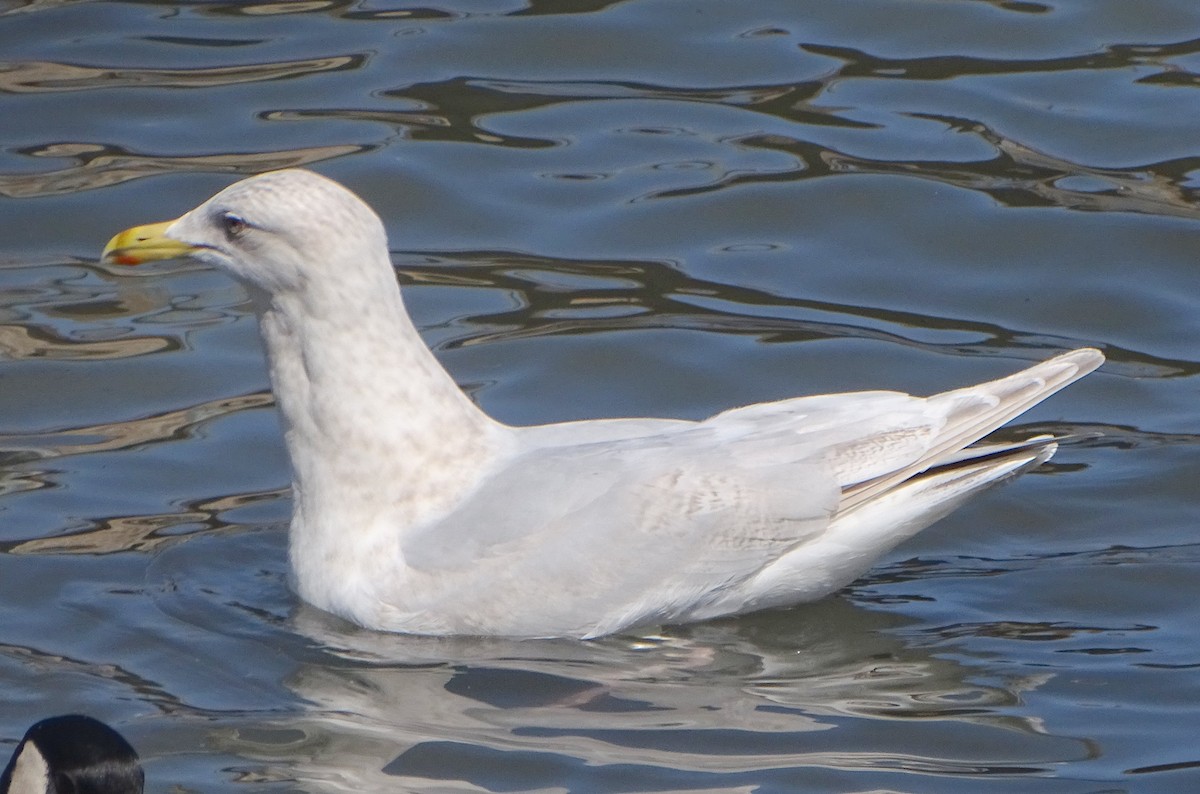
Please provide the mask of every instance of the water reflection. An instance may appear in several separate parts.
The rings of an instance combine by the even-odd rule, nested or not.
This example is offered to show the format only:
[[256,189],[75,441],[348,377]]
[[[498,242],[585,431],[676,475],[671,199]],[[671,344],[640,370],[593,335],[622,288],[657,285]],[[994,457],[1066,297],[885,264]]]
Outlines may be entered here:
[[[454,256],[426,254],[418,264],[403,260],[399,266],[401,284],[474,286],[501,290],[517,297],[517,306],[507,310],[458,318],[456,326],[471,329],[438,343],[442,350],[504,340],[654,328],[673,328],[750,335],[765,343],[796,343],[829,339],[864,339],[919,349],[950,351],[961,354],[1012,356],[1014,350],[1028,349],[1031,361],[1045,357],[1045,351],[1072,347],[1080,341],[1043,334],[1033,334],[965,318],[935,316],[885,308],[812,300],[703,278],[687,273],[672,262],[566,261],[505,252],[482,252]],[[1200,373],[1200,365],[1193,361],[1166,359],[1110,345],[1104,349],[1118,373],[1124,368],[1140,377],[1181,377]]]
[[72,5],[90,2],[90,0],[9,0],[0,5],[0,16],[12,14],[29,13],[54,9]]
[[[224,86],[294,78],[309,74],[356,69],[364,64],[364,55],[346,55],[313,59],[189,69],[118,68],[51,62],[26,61],[22,62],[0,62],[0,92],[18,94],[129,88],[195,88]],[[225,42],[229,46],[262,42]],[[206,40],[209,45],[222,43],[214,40]],[[178,43],[195,44],[186,40]]]
[[129,152],[117,147],[96,143],[56,143],[23,151],[30,156],[74,160],[76,165],[54,170],[31,174],[0,174],[0,195],[15,198],[31,198],[80,192],[119,184],[144,177],[172,173],[221,173],[248,175],[265,171],[304,166],[363,150],[367,147],[347,145],[312,147],[285,151],[218,154],[193,156],[145,155]]
[[96,518],[84,529],[71,529],[62,533],[18,542],[0,542],[0,553],[21,554],[109,554],[123,552],[151,552],[195,535],[226,531],[244,531],[243,523],[225,516],[231,511],[283,499],[290,494],[290,489],[280,488],[260,492],[240,493],[194,501],[183,505],[180,510],[156,515],[117,516]]
[[467,142],[523,148],[541,148],[556,145],[555,141],[511,135],[502,135],[482,129],[477,125],[455,117],[463,114],[437,113],[425,111],[323,108],[310,110],[275,110],[263,112],[260,117],[268,121],[318,121],[327,119],[379,123],[387,125],[403,138],[415,140],[429,139],[433,140]]
[[[1110,44],[1096,51],[1077,55],[1032,59],[1010,58],[995,58],[942,54],[925,57],[891,58],[874,55],[854,48],[812,43],[800,45],[807,51],[833,58],[845,62],[837,74],[838,78],[866,77],[888,79],[927,80],[945,80],[977,75],[992,75],[1090,70],[1121,69],[1149,65],[1159,66],[1170,72],[1179,71],[1176,64],[1167,65],[1170,60],[1200,53],[1200,37],[1162,44]],[[1156,75],[1149,78],[1149,82],[1155,82]]]
[[[423,791],[439,782],[464,781],[495,790],[499,780],[528,790],[555,786],[557,776],[585,768],[600,781],[617,774],[634,790],[656,790],[681,772],[693,774],[705,789],[746,776],[748,781],[797,780],[808,770],[904,769],[923,774],[984,775],[1044,774],[1054,762],[1088,753],[1073,740],[1047,737],[1040,727],[1008,713],[1038,678],[1013,679],[999,686],[968,682],[969,671],[923,652],[914,653],[884,631],[885,619],[839,600],[811,609],[603,643],[511,643],[472,640],[430,641],[356,632],[302,608],[295,618],[297,627],[345,661],[302,668],[289,683],[313,707],[309,714],[285,725],[308,736],[306,762],[289,767],[301,780],[329,782],[331,790],[380,790],[399,784]],[[863,718],[913,721],[908,729],[919,735],[922,724],[957,722],[987,743],[957,757],[958,749],[938,756],[917,748],[919,737],[884,731],[867,743],[847,742],[840,725]],[[1025,759],[1042,758],[1042,765],[1014,765],[1003,760],[1018,747]]]
[[741,184],[819,178],[841,173],[907,175],[984,193],[1011,207],[1054,206],[1084,211],[1129,212],[1194,219],[1200,218],[1195,201],[1197,193],[1189,183],[1200,160],[1190,157],[1126,169],[1099,168],[1076,163],[1041,151],[999,133],[977,121],[915,112],[911,117],[939,122],[957,132],[974,135],[990,144],[996,153],[994,158],[974,162],[954,161],[915,161],[891,158],[877,160],[777,134],[746,136],[737,142],[744,147],[789,153],[798,160],[794,168],[770,173],[730,174],[708,185],[672,189],[654,195],[660,198],[700,194]]
[[158,442],[166,442],[188,438],[203,424],[225,416],[243,411],[258,409],[275,404],[273,395],[266,391],[205,402],[183,409],[132,420],[83,426],[45,433],[0,436],[0,440],[8,450],[21,449],[32,459],[43,459],[123,450]]
[[301,2],[278,2],[274,0],[258,0],[234,4],[216,3],[206,6],[206,12],[222,15],[268,16],[333,12],[331,16],[358,21],[421,20],[442,20],[463,19],[475,16],[516,16],[531,15],[580,14],[597,12],[616,4],[616,0],[572,0],[566,3],[561,0],[509,0],[503,3],[490,3],[485,6],[470,2],[444,2],[437,5],[382,9],[364,8],[362,3],[354,0],[313,0]]
[[144,337],[98,341],[88,341],[63,338],[52,327],[0,324],[0,355],[13,360],[33,358],[50,358],[62,360],[112,359],[133,357],[168,350],[173,344],[165,338]]

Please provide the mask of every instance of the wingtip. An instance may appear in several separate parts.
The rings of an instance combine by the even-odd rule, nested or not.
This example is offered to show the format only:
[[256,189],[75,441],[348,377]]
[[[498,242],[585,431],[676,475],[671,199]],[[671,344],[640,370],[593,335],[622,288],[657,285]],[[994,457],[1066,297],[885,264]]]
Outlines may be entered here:
[[1079,369],[1081,374],[1085,374],[1094,370],[1100,366],[1106,361],[1106,357],[1102,351],[1093,347],[1086,347],[1073,350],[1058,356],[1055,360],[1074,363]]
[[1021,372],[1014,373],[1014,378],[1026,374],[1039,374],[1049,382],[1053,382],[1050,389],[1046,391],[1046,396],[1083,377],[1100,367],[1107,359],[1101,350],[1089,347],[1071,350],[1052,357]]

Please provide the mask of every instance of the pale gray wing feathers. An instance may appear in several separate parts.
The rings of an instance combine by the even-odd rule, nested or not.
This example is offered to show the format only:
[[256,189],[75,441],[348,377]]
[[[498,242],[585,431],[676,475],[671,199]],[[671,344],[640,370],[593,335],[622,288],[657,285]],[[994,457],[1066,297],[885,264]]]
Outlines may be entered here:
[[[843,513],[870,501],[873,497],[924,470],[965,458],[964,449],[1044,399],[1097,368],[1105,358],[1095,349],[1085,348],[1063,354],[1005,378],[932,396],[925,401],[933,414],[942,417],[942,427],[927,452],[922,458],[879,478],[864,481],[846,488],[841,509]],[[991,454],[986,447],[979,454]]]
[[[535,451],[490,478],[465,503],[434,526],[406,536],[401,553],[413,569],[436,578],[437,587],[427,590],[430,610],[457,612],[461,621],[510,621],[513,633],[568,633],[597,636],[622,625],[672,619],[744,582],[795,545],[824,531],[837,504],[838,490],[831,478],[812,467],[739,467],[720,449],[694,444],[690,438],[652,439]],[[531,599],[537,599],[541,610],[526,632],[519,623]]]

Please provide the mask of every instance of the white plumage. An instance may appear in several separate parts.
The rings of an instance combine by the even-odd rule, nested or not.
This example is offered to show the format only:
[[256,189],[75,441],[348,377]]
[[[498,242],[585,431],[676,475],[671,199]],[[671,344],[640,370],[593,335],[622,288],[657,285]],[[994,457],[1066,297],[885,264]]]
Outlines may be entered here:
[[593,637],[643,625],[698,620],[818,599],[855,579],[885,552],[985,487],[1044,461],[1056,450],[1048,436],[1009,446],[967,446],[1103,362],[1096,349],[1075,350],[1000,380],[923,399],[889,391],[805,397],[732,409],[699,423],[664,419],[597,420],[520,428],[495,422],[469,401],[425,346],[405,311],[391,265],[383,226],[371,209],[341,185],[304,170],[288,170],[252,177],[233,185],[173,223],[131,229],[110,241],[105,257],[127,264],[188,254],[223,268],[247,284],[255,299],[295,477],[290,553],[297,591],[305,600],[371,628],[411,633]]

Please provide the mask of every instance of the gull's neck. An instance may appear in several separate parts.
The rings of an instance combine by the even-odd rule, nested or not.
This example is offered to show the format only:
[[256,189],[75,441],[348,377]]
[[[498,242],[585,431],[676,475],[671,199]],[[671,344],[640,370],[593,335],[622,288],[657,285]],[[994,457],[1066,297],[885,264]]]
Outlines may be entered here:
[[308,561],[319,567],[350,554],[369,554],[374,543],[395,543],[402,530],[442,513],[470,488],[504,443],[504,427],[487,417],[466,397],[423,342],[405,310],[390,262],[381,254],[380,260],[329,283],[309,282],[303,288],[270,295],[257,291],[261,328],[293,468],[295,505],[291,539],[293,563],[303,592]]

